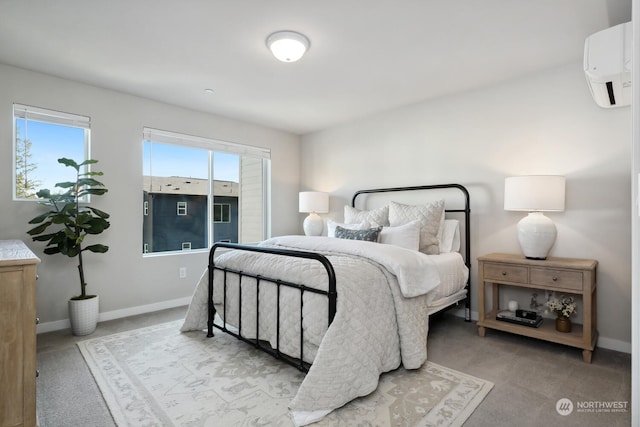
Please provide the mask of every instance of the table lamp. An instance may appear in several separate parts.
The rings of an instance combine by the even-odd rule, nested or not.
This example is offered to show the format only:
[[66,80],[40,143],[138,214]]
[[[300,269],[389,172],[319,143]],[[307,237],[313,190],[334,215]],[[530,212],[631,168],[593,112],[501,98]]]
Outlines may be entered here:
[[321,235],[324,227],[324,222],[317,213],[327,213],[329,208],[329,193],[308,191],[299,193],[299,212],[310,214],[304,219],[303,228],[306,236],[317,236]]
[[522,251],[526,258],[544,260],[547,256],[556,239],[557,233],[556,225],[542,213],[548,211],[555,212],[564,210],[565,198],[565,177],[552,175],[531,175],[527,176],[509,177],[505,179],[504,209],[510,211],[525,211],[529,212],[527,216],[520,220],[517,226],[517,235]]

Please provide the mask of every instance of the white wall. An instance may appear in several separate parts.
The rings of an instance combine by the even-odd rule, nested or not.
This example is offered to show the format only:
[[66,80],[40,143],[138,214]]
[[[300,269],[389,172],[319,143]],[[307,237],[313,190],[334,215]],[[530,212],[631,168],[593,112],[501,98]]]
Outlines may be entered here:
[[[32,242],[26,232],[30,227],[27,222],[43,209],[35,203],[12,201],[12,102],[90,116],[92,120],[92,157],[99,160],[99,169],[105,173],[102,180],[109,189],[108,194],[96,201],[96,206],[111,214],[111,228],[98,239],[111,247],[107,254],[89,254],[85,257],[88,292],[99,294],[101,318],[138,312],[136,307],[160,308],[188,300],[207,262],[207,253],[142,257],[142,130],[144,126],[227,141],[272,148],[272,234],[286,234],[295,232],[298,226],[297,197],[299,186],[299,137],[292,134],[194,111],[7,66],[0,65],[0,169],[2,176],[0,183],[0,239],[22,239],[42,259],[37,287],[37,312],[42,322],[63,325],[68,317],[66,306],[68,298],[79,293],[76,260],[58,256],[47,256],[42,253],[43,244]],[[187,278],[179,279],[179,267],[187,267]]]
[[[301,188],[331,192],[329,217],[341,220],[343,207],[357,189],[456,182],[465,185],[470,192],[472,216],[472,258],[491,252],[519,252],[515,228],[522,214],[502,210],[504,177],[527,174],[560,174],[566,176],[566,212],[549,214],[558,227],[558,239],[550,255],[564,257],[591,258],[598,260],[598,326],[601,346],[630,352],[631,287],[630,194],[631,117],[629,108],[602,110],[591,99],[582,70],[582,64],[576,63],[486,89],[426,102],[388,112],[303,137],[302,141]],[[472,288],[475,293],[477,273],[475,261],[472,270]],[[477,311],[477,297],[473,295],[472,310]]]

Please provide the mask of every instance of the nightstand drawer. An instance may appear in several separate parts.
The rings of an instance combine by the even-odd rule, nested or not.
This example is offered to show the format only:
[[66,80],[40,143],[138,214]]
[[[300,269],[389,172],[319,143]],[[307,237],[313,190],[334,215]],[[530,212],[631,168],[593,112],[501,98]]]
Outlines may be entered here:
[[528,283],[528,267],[523,267],[504,264],[485,263],[483,272],[485,279],[491,280],[506,281],[520,283]]
[[582,272],[576,271],[559,270],[536,268],[531,268],[531,285],[537,285],[555,287],[569,290],[582,291],[583,283],[583,276]]

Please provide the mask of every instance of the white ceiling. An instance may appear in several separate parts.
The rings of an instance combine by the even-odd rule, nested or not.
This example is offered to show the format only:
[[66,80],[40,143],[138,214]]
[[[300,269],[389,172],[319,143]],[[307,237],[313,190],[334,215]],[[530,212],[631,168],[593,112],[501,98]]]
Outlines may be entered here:
[[[476,88],[582,59],[585,36],[631,19],[631,0],[211,0],[0,0],[0,62],[164,102],[302,134],[323,129],[367,115],[428,99]],[[294,30],[305,34],[312,41],[310,51],[297,63],[278,63],[265,46],[265,38],[276,30]],[[204,93],[205,87],[215,90],[213,94]]]

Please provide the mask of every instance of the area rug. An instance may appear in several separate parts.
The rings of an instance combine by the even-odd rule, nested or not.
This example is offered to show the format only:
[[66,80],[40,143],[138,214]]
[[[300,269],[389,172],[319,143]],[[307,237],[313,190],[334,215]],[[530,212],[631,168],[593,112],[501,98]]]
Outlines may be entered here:
[[[293,426],[287,407],[303,379],[303,374],[294,368],[218,330],[214,338],[207,338],[204,332],[178,332],[182,320],[159,325],[79,342],[78,346],[92,373],[118,426]],[[428,362],[421,369],[414,371],[399,369],[382,375],[378,389],[370,395],[355,400],[330,414],[313,426],[461,426],[492,388],[492,383]]]

